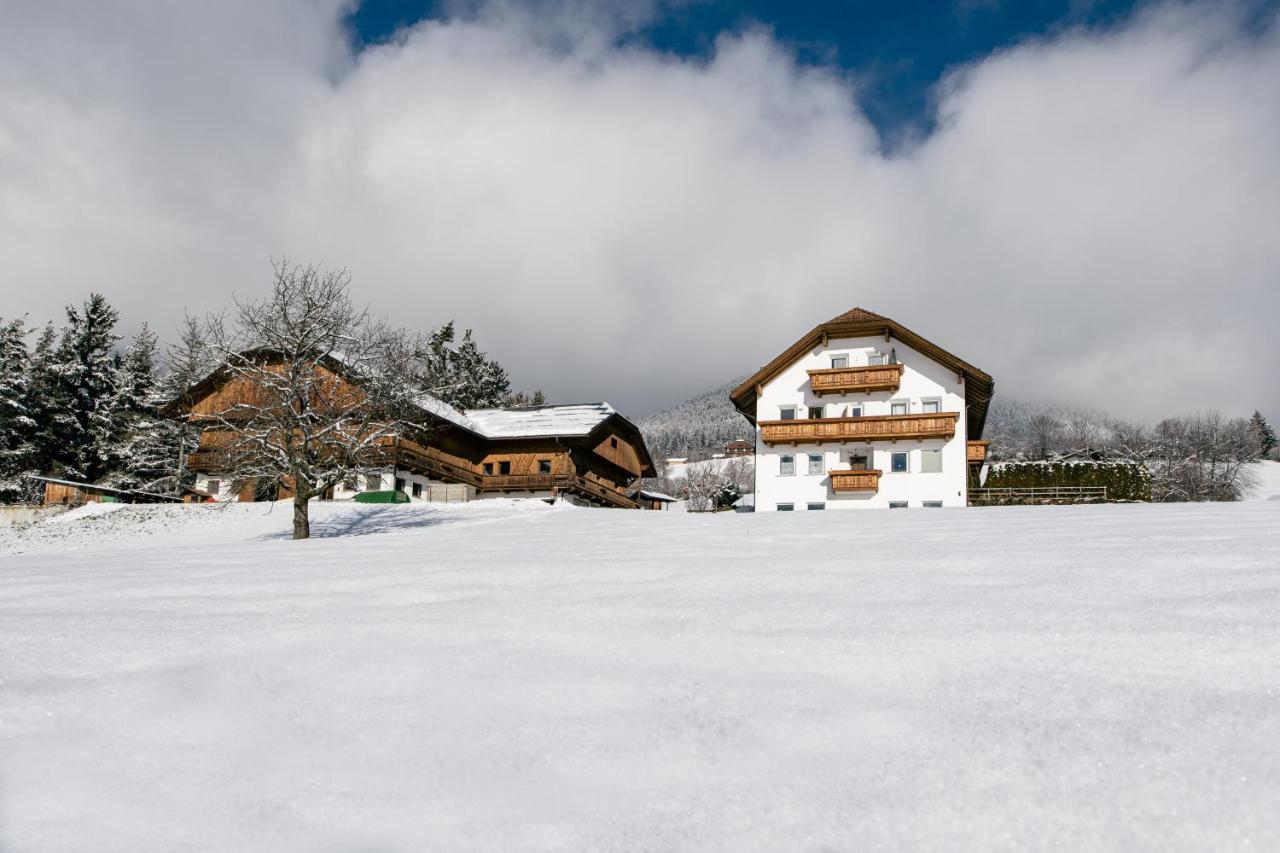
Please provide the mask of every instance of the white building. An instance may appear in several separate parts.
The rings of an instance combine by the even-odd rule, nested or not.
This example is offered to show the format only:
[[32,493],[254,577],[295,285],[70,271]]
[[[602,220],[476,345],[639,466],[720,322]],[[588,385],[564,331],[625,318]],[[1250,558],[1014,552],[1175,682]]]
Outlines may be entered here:
[[889,319],[857,307],[817,327],[732,392],[732,401],[756,427],[755,511],[795,511],[862,508],[955,507],[967,505],[969,467],[983,462],[987,443],[980,439],[994,385],[992,377]]

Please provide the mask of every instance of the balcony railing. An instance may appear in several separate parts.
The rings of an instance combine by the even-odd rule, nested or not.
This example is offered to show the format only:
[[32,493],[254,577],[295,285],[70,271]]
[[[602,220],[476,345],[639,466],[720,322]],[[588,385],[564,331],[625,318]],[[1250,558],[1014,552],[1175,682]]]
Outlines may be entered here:
[[589,496],[618,507],[633,508],[637,506],[636,502],[624,494],[576,474],[547,474],[543,475],[485,475],[480,491],[570,491]]
[[903,364],[865,366],[809,370],[810,388],[815,395],[855,393],[898,390],[903,369]]
[[231,454],[221,451],[198,451],[188,454],[186,460],[186,466],[188,470],[202,472],[218,472],[229,471],[232,466]]
[[889,441],[934,438],[951,438],[955,434],[958,412],[946,412],[918,415],[890,415],[799,420],[760,421],[761,437],[766,444],[822,443],[832,441]]
[[881,474],[881,470],[871,469],[862,469],[858,470],[834,470],[829,472],[831,477],[832,487],[835,492],[876,492]]
[[967,442],[967,459],[970,464],[983,464],[986,460],[989,440],[972,440]]

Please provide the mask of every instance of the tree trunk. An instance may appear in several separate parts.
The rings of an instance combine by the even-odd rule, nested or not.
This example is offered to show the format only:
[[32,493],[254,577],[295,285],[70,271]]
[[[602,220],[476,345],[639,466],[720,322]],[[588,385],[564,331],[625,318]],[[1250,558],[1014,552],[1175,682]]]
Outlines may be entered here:
[[294,514],[293,521],[293,540],[310,538],[309,511],[309,504],[304,492],[298,489],[294,494],[293,499]]

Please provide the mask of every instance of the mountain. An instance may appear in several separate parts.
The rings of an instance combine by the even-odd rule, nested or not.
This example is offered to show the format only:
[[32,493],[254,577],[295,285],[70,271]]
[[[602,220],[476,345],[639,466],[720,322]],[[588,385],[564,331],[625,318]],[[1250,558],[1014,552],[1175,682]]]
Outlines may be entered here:
[[657,459],[675,456],[704,457],[716,452],[722,452],[727,443],[739,438],[752,439],[753,433],[751,425],[729,400],[729,393],[742,380],[737,380],[640,419],[637,425],[642,432],[651,454]]

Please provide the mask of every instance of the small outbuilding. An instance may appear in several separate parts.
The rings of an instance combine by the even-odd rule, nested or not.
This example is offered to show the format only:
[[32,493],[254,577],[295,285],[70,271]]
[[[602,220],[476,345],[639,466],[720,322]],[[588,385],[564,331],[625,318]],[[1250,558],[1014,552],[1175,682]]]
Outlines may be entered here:
[[678,499],[665,493],[644,489],[640,489],[632,493],[631,497],[641,509],[650,510],[668,510],[671,504],[676,503]]
[[43,504],[48,505],[78,505],[97,502],[108,503],[175,503],[181,501],[178,497],[133,490],[126,490],[95,484],[91,484],[31,474],[31,479],[44,483],[44,495]]

